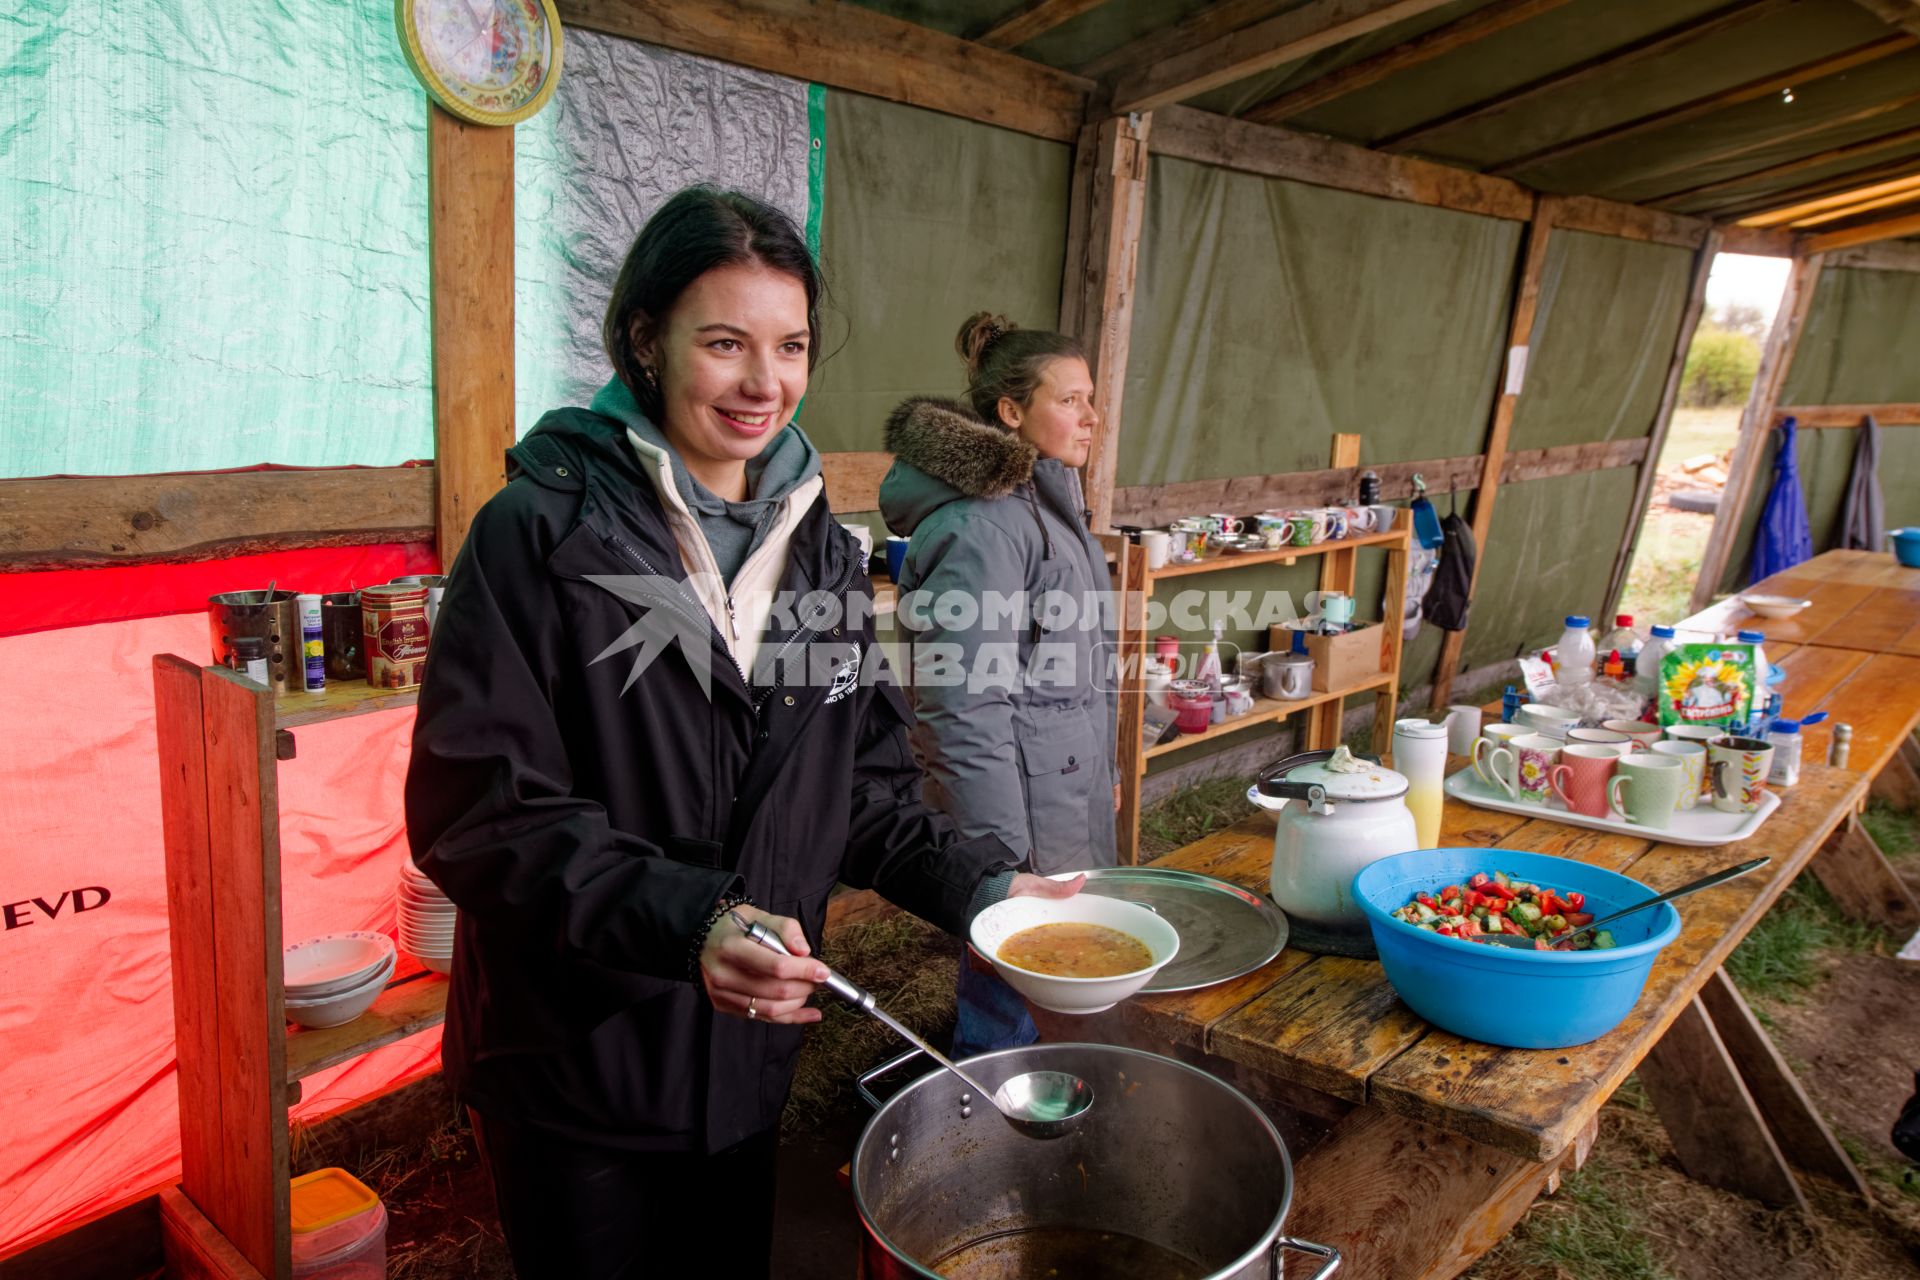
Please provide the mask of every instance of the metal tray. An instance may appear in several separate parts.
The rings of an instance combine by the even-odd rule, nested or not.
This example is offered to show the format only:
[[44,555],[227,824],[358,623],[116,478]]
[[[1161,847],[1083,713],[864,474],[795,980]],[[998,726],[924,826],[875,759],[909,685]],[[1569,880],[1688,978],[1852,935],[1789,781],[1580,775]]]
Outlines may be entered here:
[[[1268,963],[1286,946],[1290,925],[1280,910],[1265,896],[1220,879],[1186,871],[1145,867],[1115,867],[1090,870],[1084,892],[1135,902],[1148,906],[1172,924],[1180,936],[1179,954],[1141,990],[1145,994],[1194,990],[1242,976]],[[1069,880],[1075,872],[1052,877]]]
[[1502,812],[1549,819],[1579,827],[1625,834],[1657,842],[1693,846],[1713,846],[1740,841],[1753,834],[1780,805],[1779,794],[1769,791],[1755,812],[1743,814],[1725,813],[1704,802],[1692,810],[1676,812],[1670,827],[1654,828],[1613,817],[1596,817],[1570,811],[1556,799],[1542,803],[1514,800],[1484,784],[1469,767],[1453,774],[1445,781],[1446,794],[1472,805]]

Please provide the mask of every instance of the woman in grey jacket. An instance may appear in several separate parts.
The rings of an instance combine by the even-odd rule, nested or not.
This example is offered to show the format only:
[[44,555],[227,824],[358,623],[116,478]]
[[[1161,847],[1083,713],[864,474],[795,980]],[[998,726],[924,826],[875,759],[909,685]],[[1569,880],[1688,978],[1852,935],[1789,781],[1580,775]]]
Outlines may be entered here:
[[[964,836],[996,835],[1036,873],[1053,874],[1115,864],[1115,704],[1109,668],[1115,651],[1104,553],[1090,534],[1077,468],[1085,464],[1097,418],[1086,360],[1075,340],[1056,333],[1022,329],[984,311],[968,319],[956,340],[968,370],[968,405],[932,398],[909,398],[888,419],[886,443],[896,460],[880,488],[881,511],[890,529],[911,539],[901,579],[900,624],[913,646],[914,747],[927,774],[926,799],[953,817]],[[956,1056],[1030,1043],[1036,1033],[1020,999],[998,979],[961,963]]]

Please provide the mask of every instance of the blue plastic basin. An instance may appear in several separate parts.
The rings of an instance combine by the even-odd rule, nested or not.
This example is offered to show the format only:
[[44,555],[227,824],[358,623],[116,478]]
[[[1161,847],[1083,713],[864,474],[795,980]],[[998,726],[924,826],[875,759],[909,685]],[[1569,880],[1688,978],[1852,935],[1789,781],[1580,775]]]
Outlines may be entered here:
[[1584,893],[1586,910],[1600,916],[1655,895],[1656,891],[1627,876],[1581,862],[1530,852],[1480,847],[1415,850],[1383,858],[1363,869],[1353,880],[1353,895],[1367,916],[1386,975],[1404,1002],[1428,1022],[1464,1037],[1506,1047],[1541,1049],[1571,1046],[1594,1040],[1619,1024],[1637,1003],[1657,954],[1679,934],[1680,916],[1671,904],[1662,904],[1607,926],[1619,945],[1610,950],[1575,952],[1530,951],[1447,938],[1390,916],[1417,892],[1433,893],[1447,884],[1464,884],[1474,873],[1504,871],[1518,879],[1560,891]]
[[1920,528],[1910,527],[1893,531],[1890,535],[1897,561],[1905,567],[1920,568]]

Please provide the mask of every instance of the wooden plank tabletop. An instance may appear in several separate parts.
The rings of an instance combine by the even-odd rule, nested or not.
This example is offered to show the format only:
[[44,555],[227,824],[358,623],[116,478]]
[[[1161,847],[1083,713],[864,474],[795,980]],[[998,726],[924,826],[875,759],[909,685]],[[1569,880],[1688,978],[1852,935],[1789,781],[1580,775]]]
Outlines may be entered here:
[[[1482,810],[1449,798],[1443,811],[1442,845],[1525,848],[1627,871],[1657,887],[1671,887],[1747,855],[1772,854],[1769,868],[1694,898],[1683,912],[1684,931],[1656,965],[1645,996],[1621,1027],[1589,1045],[1558,1051],[1520,1051],[1475,1044],[1431,1028],[1398,1001],[1377,962],[1302,954],[1290,947],[1265,968],[1234,982],[1200,991],[1135,999],[1116,1010],[1132,1033],[1192,1048],[1288,1083],[1413,1118],[1542,1163],[1558,1158],[1731,950],[1865,793],[1864,776],[1814,764],[1759,833],[1737,846],[1684,847]],[[1273,821],[1259,814],[1152,864],[1205,872],[1263,892],[1267,888]]]
[[1882,652],[1920,653],[1920,570],[1900,566],[1892,554],[1833,550],[1766,579],[1742,593],[1794,596],[1812,600],[1814,605],[1789,620],[1765,619],[1749,611],[1737,594],[1675,625],[1683,633],[1716,633],[1749,627],[1766,633],[1770,643],[1776,640]]

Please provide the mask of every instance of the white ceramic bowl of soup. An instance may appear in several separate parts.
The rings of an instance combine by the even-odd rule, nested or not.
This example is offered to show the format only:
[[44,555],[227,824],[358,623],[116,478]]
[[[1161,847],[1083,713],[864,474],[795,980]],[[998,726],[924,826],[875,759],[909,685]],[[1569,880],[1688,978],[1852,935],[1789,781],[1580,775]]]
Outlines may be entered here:
[[[1139,904],[1083,893],[1064,899],[1025,897],[1009,898],[988,908],[975,917],[969,934],[973,947],[992,964],[999,976],[1035,1006],[1063,1014],[1089,1014],[1106,1010],[1137,992],[1178,953],[1178,931],[1153,911]],[[1146,966],[1110,977],[1068,977],[1031,971],[1003,960],[999,952],[1008,939],[1028,928],[1057,923],[1096,924],[1128,935],[1146,947],[1151,959]]]

